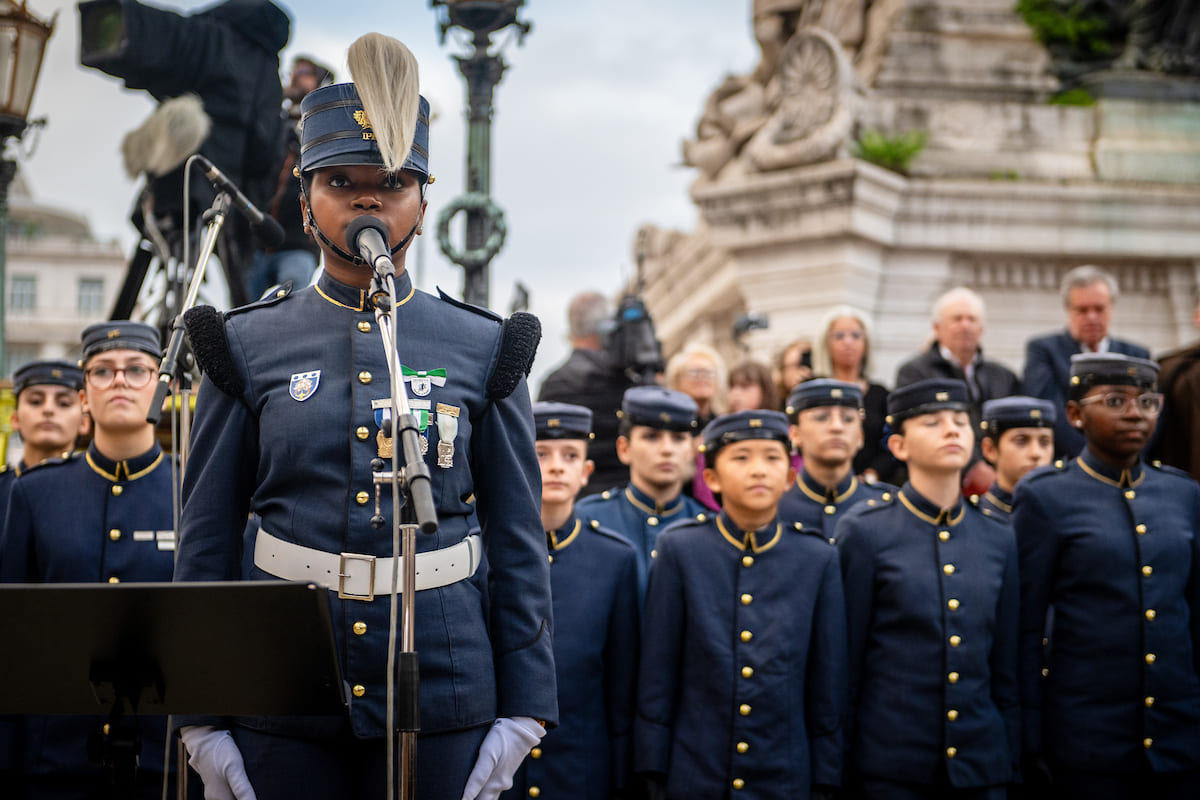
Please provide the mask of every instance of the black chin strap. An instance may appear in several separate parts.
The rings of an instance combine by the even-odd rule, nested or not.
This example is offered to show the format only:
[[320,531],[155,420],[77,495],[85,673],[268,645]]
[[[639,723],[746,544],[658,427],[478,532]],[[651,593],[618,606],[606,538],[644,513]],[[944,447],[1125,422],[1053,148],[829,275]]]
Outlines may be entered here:
[[[301,196],[305,199],[307,214],[307,223],[316,233],[320,240],[330,248],[340,257],[357,266],[371,266],[359,255],[351,254],[329,238],[321,229],[316,222],[311,210],[311,203],[307,198],[302,182],[301,187]],[[389,254],[393,256],[407,244],[414,235],[421,221],[421,214],[418,213],[417,218],[409,232],[403,239],[390,249]],[[425,185],[422,185],[420,192],[422,204],[424,203]]]

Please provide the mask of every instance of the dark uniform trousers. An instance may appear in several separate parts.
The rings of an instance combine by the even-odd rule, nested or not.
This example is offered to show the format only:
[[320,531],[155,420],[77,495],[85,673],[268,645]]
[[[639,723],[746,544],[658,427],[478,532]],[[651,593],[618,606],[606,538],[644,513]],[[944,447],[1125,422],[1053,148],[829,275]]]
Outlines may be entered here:
[[656,544],[659,533],[670,524],[711,512],[699,502],[681,493],[674,501],[661,506],[631,483],[623,489],[614,489],[582,499],[577,503],[576,510],[579,516],[598,521],[601,526],[622,536],[634,545],[638,561],[638,587],[639,607],[644,604],[648,575],[652,564],[657,555]]
[[658,538],[658,557],[652,569],[645,610],[634,738],[635,772],[666,775],[666,798],[753,798],[757,800],[805,800],[814,785],[841,785],[846,664],[844,607],[837,551],[822,537],[776,521],[758,531],[742,532],[723,514],[675,524]]
[[580,800],[610,800],[612,793],[628,785],[639,632],[636,587],[637,575],[635,550],[623,537],[576,516],[559,531],[547,532],[554,613],[554,651],[558,685],[559,727],[547,733],[514,777],[514,787],[501,796],[507,800],[532,797]]
[[[1124,471],[1108,466],[1086,448],[1078,459],[1031,472],[1017,487],[1012,520],[1020,548],[1022,592],[1020,670],[1026,753],[1044,755],[1056,773],[1058,791],[1079,797],[1104,784],[1106,797],[1157,797],[1136,786],[1132,794],[1120,794],[1120,781],[1149,779],[1169,783],[1168,774],[1200,770],[1200,534],[1200,486],[1180,471],[1138,464]],[[1053,631],[1044,629],[1048,609],[1053,609]],[[1192,784],[1193,796],[1200,796],[1200,784]]]
[[[540,485],[530,404],[522,375],[516,375],[504,397],[484,390],[502,370],[501,321],[489,313],[415,291],[407,272],[396,275],[397,299],[394,320],[409,397],[424,441],[439,529],[432,535],[417,534],[418,553],[454,546],[470,534],[472,512],[477,512],[487,557],[471,578],[416,593],[415,637],[420,659],[421,742],[453,743],[434,772],[419,765],[418,797],[440,799],[461,793],[478,745],[494,717],[526,716],[557,723],[548,566],[539,512]],[[284,541],[322,551],[391,558],[391,503],[382,501],[383,531],[370,525],[375,509],[371,463],[383,448],[379,436],[390,391],[387,361],[367,292],[322,275],[315,286],[276,296],[228,314],[222,329],[228,343],[226,370],[237,377],[219,388],[208,373],[200,386],[191,455],[186,476],[177,580],[272,579],[257,566],[244,575],[242,546],[248,510],[257,515],[263,530]],[[372,764],[385,752],[389,596],[359,601],[328,594],[342,674],[351,694],[348,718],[239,718],[234,729],[261,800],[267,800],[269,787],[296,784],[300,797],[324,796],[307,790],[309,769],[318,781],[325,767],[350,754]],[[349,786],[360,777],[348,760],[339,784]],[[187,719],[188,723],[230,726],[230,719]],[[382,784],[372,790],[343,797],[380,797]],[[271,737],[293,737],[289,751]]]
[[[85,453],[76,453],[64,459],[53,459],[25,471],[12,487],[0,554],[0,578],[5,582],[62,583],[171,581],[176,542],[172,508],[172,470],[170,460],[157,445],[141,456],[117,463],[102,456],[93,444]],[[100,731],[106,720],[99,717],[49,716],[23,716],[16,737],[28,797],[87,797],[103,790],[106,780],[101,768],[88,764],[87,744],[89,736]],[[161,790],[166,722],[165,717],[141,717],[140,797],[159,797]]]
[[778,510],[778,518],[786,523],[799,521],[807,532],[817,532],[829,540],[834,540],[837,522],[843,514],[856,504],[865,500],[887,498],[897,487],[881,482],[870,484],[861,481],[851,473],[835,486],[830,489],[819,483],[802,468],[797,474],[794,485],[788,489],[780,499]]
[[[868,797],[959,796],[948,790],[979,790],[1003,786],[1015,778],[1019,757],[1019,715],[1016,678],[1017,654],[1018,585],[1016,544],[1011,530],[963,502],[950,509],[940,509],[907,484],[887,500],[869,500],[846,513],[836,531],[846,596],[851,719],[847,759],[851,779]],[[870,787],[892,786],[874,794]]]

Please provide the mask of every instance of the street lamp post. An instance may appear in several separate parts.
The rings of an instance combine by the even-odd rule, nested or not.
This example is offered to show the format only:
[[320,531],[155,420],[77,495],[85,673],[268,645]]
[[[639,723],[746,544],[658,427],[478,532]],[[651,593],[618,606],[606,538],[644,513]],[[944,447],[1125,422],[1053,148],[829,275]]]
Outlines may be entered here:
[[[531,29],[531,24],[517,19],[525,0],[431,0],[431,7],[440,11],[439,22],[442,43],[450,27],[457,27],[472,33],[472,51],[467,56],[454,56],[467,83],[468,109],[466,192],[443,210],[438,221],[439,246],[446,256],[464,269],[464,301],[486,307],[489,303],[489,263],[503,245],[506,229],[502,210],[490,198],[490,139],[494,89],[501,79],[506,66],[501,55],[491,53],[491,35],[511,26],[516,26],[519,43]],[[460,210],[466,213],[465,249],[459,252],[449,241],[449,222]]]
[[20,140],[29,125],[27,118],[39,75],[47,41],[53,30],[55,19],[43,22],[29,13],[24,0],[19,5],[11,0],[0,0],[0,370],[7,374],[5,312],[6,301],[6,252],[8,221],[8,190],[16,171],[16,163],[7,153],[9,146]]

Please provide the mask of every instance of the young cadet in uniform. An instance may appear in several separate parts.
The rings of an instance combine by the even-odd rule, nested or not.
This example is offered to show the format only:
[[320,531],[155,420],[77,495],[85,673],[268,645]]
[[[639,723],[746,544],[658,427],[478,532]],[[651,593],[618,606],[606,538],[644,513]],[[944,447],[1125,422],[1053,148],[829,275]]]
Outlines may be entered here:
[[[433,535],[418,534],[415,636],[420,659],[421,699],[416,781],[418,798],[496,798],[556,713],[549,570],[540,518],[533,422],[525,379],[537,338],[527,316],[504,321],[489,312],[417,291],[405,269],[405,251],[422,226],[428,170],[428,102],[417,94],[417,64],[405,46],[391,38],[369,33],[351,45],[348,60],[354,82],[315,89],[302,101],[302,214],[322,247],[324,271],[314,286],[276,295],[226,315],[193,311],[187,327],[205,373],[199,392],[186,482],[177,580],[286,579],[328,587],[342,674],[351,690],[349,714],[335,718],[196,719],[181,732],[209,794],[259,798],[379,798],[385,794],[387,750],[386,693],[390,592],[392,508],[387,501],[375,512],[372,460],[392,457],[381,427],[390,396],[388,367],[370,296],[371,268],[343,248],[349,224],[369,214],[385,222],[396,273],[395,326],[404,381],[425,442],[439,527]],[[261,520],[251,571],[242,573],[242,545],[248,510]],[[376,564],[338,579],[342,552]],[[487,566],[479,566],[480,540],[468,537],[477,511]],[[371,525],[376,512],[385,517],[382,531]]]
[[0,524],[2,522],[12,481],[29,467],[53,457],[60,457],[74,449],[77,437],[87,432],[88,423],[82,407],[83,374],[78,364],[63,360],[39,360],[24,364],[14,373],[13,382],[16,404],[10,420],[13,431],[21,435],[23,450],[21,462],[16,466],[0,465]]
[[828,379],[816,379],[798,384],[788,398],[786,411],[791,422],[790,433],[791,443],[803,456],[803,462],[794,482],[779,502],[779,517],[786,522],[801,522],[807,531],[820,533],[832,541],[837,520],[856,503],[872,498],[889,498],[895,487],[881,482],[869,484],[858,481],[852,472],[853,460],[863,445],[863,396],[859,385]]
[[961,497],[961,473],[972,455],[973,439],[966,383],[935,377],[894,390],[888,397],[889,450],[908,467],[909,481],[888,500],[870,500],[851,509],[838,524],[836,536],[845,586],[851,710],[847,749],[849,779],[866,798],[1001,800],[1018,767],[1020,738],[1016,676],[1019,591],[1016,544],[1011,528],[987,517]]
[[24,450],[21,462],[13,471],[18,475],[27,467],[74,450],[77,437],[88,432],[88,419],[83,410],[80,393],[84,386],[83,373],[77,363],[63,360],[41,360],[27,363],[16,371],[13,378],[16,407],[11,418],[12,429],[20,435]]
[[982,456],[995,468],[996,478],[991,487],[978,501],[978,507],[986,514],[1006,522],[1010,521],[1013,492],[1018,481],[1033,469],[1049,465],[1054,455],[1054,429],[1056,422],[1055,406],[1048,401],[1024,396],[1013,396],[984,402],[980,422]]
[[694,517],[706,510],[700,503],[681,493],[693,455],[692,435],[696,427],[697,405],[684,393],[655,386],[629,388],[623,396],[617,443],[618,458],[631,470],[629,484],[623,489],[615,489],[582,499],[577,506],[579,515],[598,521],[601,526],[620,534],[634,544],[638,558],[639,603],[644,598],[646,582],[659,532],[673,522]]
[[[1017,487],[1012,521],[1020,550],[1021,587],[1020,680],[1028,780],[1049,767],[1055,796],[1070,800],[1172,800],[1197,797],[1200,785],[1200,488],[1185,472],[1142,463],[1139,456],[1154,429],[1163,398],[1156,391],[1157,364],[1140,358],[1109,353],[1073,356],[1066,412],[1069,424],[1085,436],[1085,448],[1076,459],[1032,472]],[[1053,631],[1044,631],[1048,610],[1053,610]],[[1052,639],[1048,653],[1041,642],[1047,634]]]
[[541,514],[549,551],[554,617],[554,653],[558,682],[559,727],[548,733],[519,770],[505,798],[545,797],[578,800],[608,800],[628,783],[631,736],[638,650],[637,559],[629,541],[575,514],[574,499],[587,482],[595,464],[587,457],[593,413],[586,407],[541,401],[533,404],[542,487]]
[[747,797],[804,800],[815,788],[823,793],[841,784],[846,661],[843,596],[836,550],[820,534],[806,534],[798,523],[785,524],[776,516],[778,500],[793,480],[787,418],[781,412],[753,410],[717,417],[702,433],[706,481],[723,506],[720,513],[675,524],[660,536],[646,600],[635,734],[635,767],[667,798]]
[[[83,333],[84,410],[92,416],[96,436],[85,452],[52,459],[27,469],[13,485],[0,550],[0,578],[7,582],[59,583],[171,581],[175,549],[171,464],[157,443],[153,426],[146,422],[161,353],[158,330],[141,322],[115,321],[90,325]],[[105,788],[109,777],[99,768],[88,763],[88,736],[99,733],[107,720],[99,717],[26,716],[18,733],[27,797],[89,797]],[[163,716],[140,718],[139,797],[159,797],[162,782],[165,723]]]

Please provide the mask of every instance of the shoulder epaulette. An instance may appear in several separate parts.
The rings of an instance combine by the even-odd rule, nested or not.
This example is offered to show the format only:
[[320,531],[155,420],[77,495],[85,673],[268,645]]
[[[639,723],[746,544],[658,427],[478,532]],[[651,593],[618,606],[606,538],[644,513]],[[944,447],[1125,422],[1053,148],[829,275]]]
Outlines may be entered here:
[[486,390],[487,396],[492,399],[501,399],[507,397],[516,389],[522,378],[528,375],[531,369],[541,337],[541,323],[535,315],[525,312],[516,312],[508,319],[502,322],[500,350],[495,366],[488,380]]
[[1162,463],[1161,461],[1156,460],[1146,465],[1158,471],[1174,476],[1192,480],[1191,475],[1187,472],[1173,466]]
[[453,297],[445,292],[439,287],[437,287],[438,295],[440,299],[457,307],[492,320],[496,322],[503,323],[503,318],[499,315],[489,309],[466,302]]
[[293,290],[292,280],[280,285],[258,300],[233,309],[227,312],[224,316],[227,318],[250,311],[274,305],[289,297]]
[[846,513],[868,513],[886,508],[890,506],[894,503],[895,495],[893,492],[885,492],[878,498],[870,498],[863,502],[857,503]]
[[28,466],[21,471],[21,478],[41,469],[67,464],[78,458],[82,455],[82,451],[66,452],[62,456],[52,457],[44,460],[34,465]]
[[240,397],[244,390],[244,385],[235,367],[229,345],[225,327],[226,317],[210,305],[201,305],[189,309],[184,315],[184,323],[192,349],[201,370],[217,388],[230,397]]
[[1064,460],[1057,460],[1051,464],[1035,468],[1022,477],[1022,482],[1029,482],[1043,478],[1050,475],[1055,475],[1063,472],[1067,469],[1069,461]]
[[631,542],[625,537],[609,529],[604,527],[596,520],[593,519],[588,521],[588,527],[594,533],[619,543],[632,549],[635,549]]

